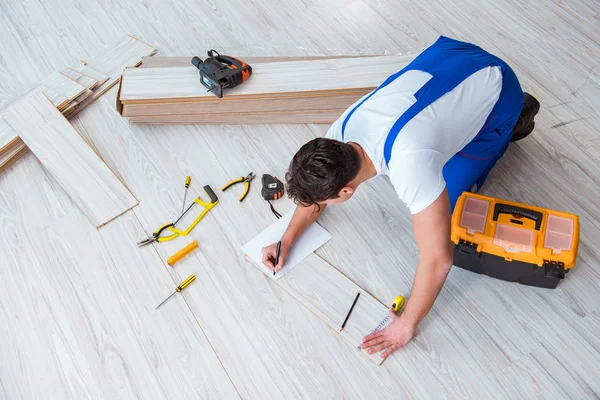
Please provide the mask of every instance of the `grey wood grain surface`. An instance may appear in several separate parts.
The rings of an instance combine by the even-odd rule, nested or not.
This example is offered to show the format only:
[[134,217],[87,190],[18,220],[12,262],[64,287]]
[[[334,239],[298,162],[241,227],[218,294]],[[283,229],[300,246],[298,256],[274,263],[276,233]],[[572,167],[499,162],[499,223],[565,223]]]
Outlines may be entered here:
[[[416,54],[442,34],[474,42],[504,59],[515,69],[524,89],[537,97],[543,105],[530,138],[512,145],[489,177],[482,193],[576,213],[581,217],[580,261],[555,291],[524,287],[453,269],[439,298],[412,342],[378,367],[348,348],[349,344],[283,290],[246,263],[238,248],[274,220],[255,183],[243,204],[232,194],[217,190],[234,176],[266,172],[282,177],[291,156],[303,143],[326,132],[327,126],[131,126],[116,113],[114,88],[72,120],[74,126],[141,202],[133,212],[144,228],[119,236],[131,213],[96,231],[31,154],[0,174],[0,398],[116,398],[235,397],[263,399],[300,398],[471,398],[600,398],[598,382],[600,299],[600,217],[599,194],[600,28],[597,1],[587,0],[427,2],[393,1],[264,2],[222,1],[111,2],[71,0],[65,2],[26,0],[17,4],[0,0],[0,105],[8,104],[53,71],[92,57],[128,32],[144,39],[164,56],[201,55],[212,48],[229,55],[272,56]],[[317,254],[384,304],[410,290],[418,257],[409,216],[386,179],[376,179],[363,185],[349,204],[328,208],[319,221],[334,237]],[[221,200],[191,234],[201,247],[173,268],[160,269],[157,264],[188,242],[183,239],[139,250],[132,244],[175,216],[181,205],[185,175],[194,177],[188,198],[210,183]],[[167,314],[137,315],[138,307],[150,307],[191,272],[199,277],[178,299],[171,299]],[[121,280],[143,276],[140,271],[153,276],[125,294]],[[139,265],[124,267],[112,258],[141,259]],[[287,199],[274,204],[281,212],[293,207]],[[211,348],[223,369],[211,362]]]

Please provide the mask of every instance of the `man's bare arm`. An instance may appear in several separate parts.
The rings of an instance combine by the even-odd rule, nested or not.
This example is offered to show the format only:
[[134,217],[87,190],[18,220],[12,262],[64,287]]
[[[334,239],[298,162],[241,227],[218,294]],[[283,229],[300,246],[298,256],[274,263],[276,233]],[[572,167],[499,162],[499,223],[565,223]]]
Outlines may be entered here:
[[290,222],[281,240],[282,244],[286,244],[290,246],[295,242],[297,238],[303,234],[313,222],[315,222],[327,206],[323,203],[322,205],[305,207],[300,205],[297,206]]
[[390,308],[390,315],[393,319],[388,327],[376,333],[366,336],[361,347],[371,353],[383,351],[380,357],[384,358],[410,341],[417,326],[430,310],[441,289],[452,266],[452,254],[450,240],[450,212],[447,192],[445,190],[434,203],[421,212],[413,216],[413,229],[420,256],[411,294],[404,311],[399,318]]
[[412,290],[405,309],[400,319],[406,323],[416,327],[430,310],[441,289],[452,266],[452,252],[450,238],[450,211],[448,193],[445,191],[428,207],[420,213],[413,215],[413,226],[414,234],[420,255]]

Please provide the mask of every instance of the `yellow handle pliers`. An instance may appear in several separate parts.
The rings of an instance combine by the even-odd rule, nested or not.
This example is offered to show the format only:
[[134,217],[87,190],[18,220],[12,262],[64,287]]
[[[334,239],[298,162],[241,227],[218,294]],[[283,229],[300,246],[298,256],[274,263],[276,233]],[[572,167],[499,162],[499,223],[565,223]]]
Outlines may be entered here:
[[248,193],[250,188],[250,182],[255,176],[252,171],[248,176],[244,177],[241,177],[233,180],[224,186],[224,187],[220,190],[225,191],[232,186],[236,184],[243,183],[245,183],[245,188],[240,198],[239,197],[239,202],[243,201]]

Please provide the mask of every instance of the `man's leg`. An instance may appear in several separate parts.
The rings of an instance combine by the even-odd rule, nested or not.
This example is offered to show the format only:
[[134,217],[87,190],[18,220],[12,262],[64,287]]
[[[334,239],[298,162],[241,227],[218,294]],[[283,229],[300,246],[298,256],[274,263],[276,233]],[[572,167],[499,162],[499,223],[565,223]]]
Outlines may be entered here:
[[458,197],[464,192],[469,191],[475,184],[479,188],[496,162],[499,157],[495,157],[490,159],[480,159],[474,158],[458,153],[449,160],[443,167],[443,176],[446,183],[446,187],[450,200],[450,208],[452,213]]
[[511,141],[517,141],[527,137],[533,130],[535,126],[534,116],[539,112],[540,105],[539,101],[529,93],[524,93],[524,105],[519,117],[518,121],[513,129],[513,133]]

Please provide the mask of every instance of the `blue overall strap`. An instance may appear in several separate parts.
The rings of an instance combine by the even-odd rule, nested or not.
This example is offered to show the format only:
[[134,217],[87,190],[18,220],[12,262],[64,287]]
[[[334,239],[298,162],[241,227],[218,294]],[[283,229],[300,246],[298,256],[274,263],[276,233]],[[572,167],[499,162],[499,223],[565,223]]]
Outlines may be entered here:
[[384,157],[387,165],[389,163],[393,145],[399,133],[409,121],[442,96],[452,90],[467,78],[481,69],[492,66],[499,66],[502,70],[506,65],[503,61],[472,44],[441,36],[435,43],[424,51],[412,62],[400,72],[391,76],[380,88],[384,86],[392,77],[396,78],[406,71],[411,70],[417,70],[429,73],[433,76],[424,86],[415,93],[416,102],[401,115],[391,128],[384,145]]

